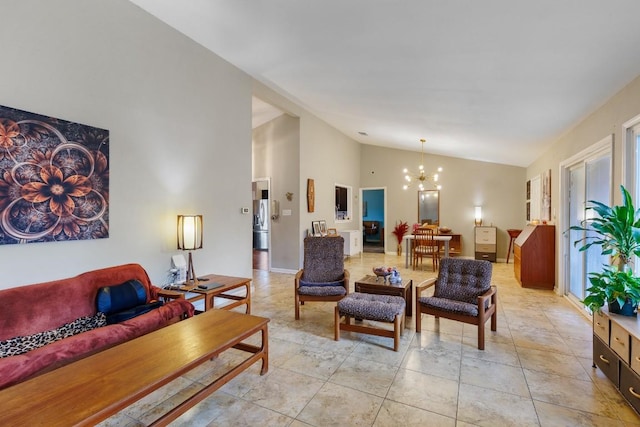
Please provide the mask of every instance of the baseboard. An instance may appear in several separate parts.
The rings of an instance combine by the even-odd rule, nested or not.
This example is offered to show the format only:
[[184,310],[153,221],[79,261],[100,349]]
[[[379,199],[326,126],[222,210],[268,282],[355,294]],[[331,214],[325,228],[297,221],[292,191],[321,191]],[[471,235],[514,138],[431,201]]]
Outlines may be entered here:
[[294,270],[278,268],[273,268],[269,271],[275,273],[291,274],[295,274],[300,270]]

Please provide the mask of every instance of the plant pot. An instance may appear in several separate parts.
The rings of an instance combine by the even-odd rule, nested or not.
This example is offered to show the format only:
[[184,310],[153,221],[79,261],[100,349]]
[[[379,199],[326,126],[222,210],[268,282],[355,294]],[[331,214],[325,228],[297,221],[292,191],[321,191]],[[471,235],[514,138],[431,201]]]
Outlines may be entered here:
[[632,304],[630,299],[627,299],[624,305],[621,308],[617,300],[609,303],[608,308],[610,313],[618,314],[628,316],[637,316],[636,306]]
[[402,255],[402,244],[400,243],[398,243],[397,248],[397,255],[400,256]]

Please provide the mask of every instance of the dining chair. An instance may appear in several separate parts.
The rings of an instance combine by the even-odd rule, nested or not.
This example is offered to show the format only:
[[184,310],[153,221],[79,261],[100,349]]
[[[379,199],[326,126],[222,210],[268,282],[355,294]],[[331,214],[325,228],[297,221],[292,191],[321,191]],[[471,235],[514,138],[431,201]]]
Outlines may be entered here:
[[437,269],[440,257],[438,241],[437,243],[434,239],[434,230],[431,228],[417,228],[414,233],[413,266],[414,271],[418,266],[418,260],[419,258],[422,265],[424,257],[431,257],[434,271]]

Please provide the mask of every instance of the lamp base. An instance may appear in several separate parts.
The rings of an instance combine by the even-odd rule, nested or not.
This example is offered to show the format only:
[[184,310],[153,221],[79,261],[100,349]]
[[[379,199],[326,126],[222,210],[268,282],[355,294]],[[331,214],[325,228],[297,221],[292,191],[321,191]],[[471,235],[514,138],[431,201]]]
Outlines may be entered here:
[[192,252],[190,251],[189,250],[188,257],[187,273],[186,280],[186,284],[190,285],[194,285],[194,286],[198,284],[198,280],[196,275],[195,275],[192,258]]

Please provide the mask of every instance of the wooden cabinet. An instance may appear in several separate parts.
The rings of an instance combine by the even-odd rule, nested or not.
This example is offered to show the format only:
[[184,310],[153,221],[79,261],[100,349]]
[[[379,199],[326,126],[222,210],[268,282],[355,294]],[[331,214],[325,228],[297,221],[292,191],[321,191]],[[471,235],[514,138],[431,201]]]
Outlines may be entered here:
[[611,381],[636,411],[640,411],[640,327],[637,316],[626,316],[611,314],[603,307],[601,313],[595,313],[593,320],[593,362]]
[[496,262],[497,244],[497,231],[496,227],[484,226],[479,226],[474,228],[475,242],[475,260],[487,260],[492,262]]
[[[451,240],[449,242],[449,256],[459,256],[462,252],[462,239],[460,234],[442,233],[442,235],[447,236],[451,236]],[[443,252],[444,250],[444,246],[445,245],[441,244],[439,249]]]
[[555,227],[552,225],[527,225],[516,239],[514,243],[514,270],[515,276],[522,287],[526,287],[548,289],[553,289],[555,284]]

